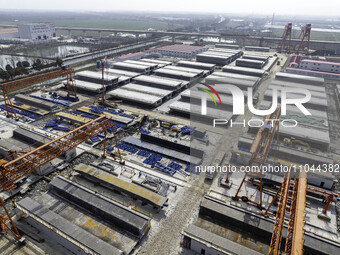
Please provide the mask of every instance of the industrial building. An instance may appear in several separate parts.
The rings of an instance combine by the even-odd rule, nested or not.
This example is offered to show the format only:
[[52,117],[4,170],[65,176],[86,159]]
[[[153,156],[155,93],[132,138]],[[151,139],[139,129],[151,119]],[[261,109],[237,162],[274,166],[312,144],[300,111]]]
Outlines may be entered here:
[[270,48],[268,47],[262,47],[250,46],[246,46],[243,48],[247,51],[251,51],[264,52],[270,52]]
[[182,58],[189,59],[193,58],[198,54],[206,50],[206,48],[201,46],[194,46],[188,45],[177,44],[173,45],[170,45],[157,48],[157,52],[158,52],[164,56],[171,57]]
[[140,75],[142,76],[135,77],[134,80],[135,81],[140,84],[147,85],[151,87],[167,89],[171,90],[175,90],[173,91],[180,89],[182,86],[182,82],[179,80],[172,80],[165,78],[161,78],[157,76],[152,76]]
[[218,48],[234,49],[239,49],[240,47],[239,45],[233,44],[216,44],[215,47]]
[[298,66],[298,68],[314,71],[324,72],[331,73],[335,73],[340,74],[340,62],[334,62],[317,60],[309,59],[304,59],[302,60],[301,60]]
[[[86,71],[82,71],[77,73],[77,79],[90,82],[97,84],[101,84],[103,76],[101,72]],[[118,83],[119,76],[115,75],[113,75],[110,73],[104,73],[104,85],[116,87]]]
[[19,38],[25,39],[29,39],[34,41],[43,40],[48,40],[52,38],[52,37],[56,37],[56,33],[55,29],[54,24],[50,23],[33,23],[29,24],[19,24],[18,26]]
[[199,62],[214,64],[221,66],[229,64],[242,55],[241,51],[235,50],[220,49],[216,49],[210,48],[209,50],[196,56],[196,61]]
[[265,63],[264,61],[251,59],[237,59],[236,62],[236,66],[245,67],[260,69],[262,69],[264,67]]
[[210,72],[211,74],[214,70],[215,66],[216,65],[212,64],[198,62],[188,61],[180,60],[182,61],[178,61],[177,64],[179,66],[191,68],[198,69],[206,70]]
[[113,69],[125,70],[126,71],[137,72],[143,74],[149,74],[151,70],[152,69],[148,66],[136,64],[132,64],[123,62],[117,62],[112,64]]
[[258,77],[262,77],[265,75],[266,71],[262,69],[257,69],[245,67],[235,66],[231,66],[227,65],[222,67],[222,71],[225,72],[241,74],[249,75]]
[[200,77],[200,74],[196,73],[191,73],[183,71],[172,70],[163,68],[162,68],[154,71],[154,74],[159,77],[170,78],[178,79],[181,80],[192,81]]

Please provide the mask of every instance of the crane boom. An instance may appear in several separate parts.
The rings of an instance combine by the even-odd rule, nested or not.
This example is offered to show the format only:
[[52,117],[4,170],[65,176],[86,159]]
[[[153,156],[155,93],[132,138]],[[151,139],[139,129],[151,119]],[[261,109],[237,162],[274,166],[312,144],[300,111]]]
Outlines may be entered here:
[[287,234],[285,251],[285,255],[303,255],[304,234],[305,216],[306,201],[307,185],[307,177],[300,177],[295,179],[294,190],[296,185],[296,190],[293,194],[293,202],[295,199],[295,203],[292,203],[291,214],[293,213],[289,219],[289,225]]
[[54,140],[39,147],[11,161],[4,164],[0,167],[0,189],[12,190],[14,183],[23,177],[49,162],[96,135],[103,132],[109,128],[114,126],[113,122],[108,119],[104,116],[101,116],[59,137]]
[[285,176],[284,180],[280,189],[281,189],[281,193],[279,202],[276,216],[270,245],[268,255],[278,255],[280,254],[280,250],[283,230],[286,211],[287,204],[290,185],[290,168],[289,171]]
[[[41,146],[5,164],[1,165],[0,170],[0,190],[4,190],[9,191],[15,188],[15,182],[19,180],[23,177],[36,170],[47,163],[63,154],[96,135],[103,132],[106,134],[106,130],[114,126],[113,122],[105,116],[101,116],[57,138],[52,141]],[[0,230],[4,231],[8,230],[20,241],[24,240],[19,233],[11,217],[8,212],[2,199],[0,197],[0,206],[4,208],[4,212],[0,212]],[[9,220],[12,226],[12,228],[5,222]]]

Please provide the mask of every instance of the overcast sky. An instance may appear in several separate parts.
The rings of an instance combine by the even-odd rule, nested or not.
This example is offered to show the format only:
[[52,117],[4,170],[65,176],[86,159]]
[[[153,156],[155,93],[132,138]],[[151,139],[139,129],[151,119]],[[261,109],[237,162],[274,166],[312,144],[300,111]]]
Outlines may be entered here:
[[76,10],[81,11],[87,10],[92,11],[98,10],[115,11],[125,10],[134,11],[139,11],[190,12],[230,13],[263,14],[272,14],[274,11],[277,15],[281,14],[302,15],[318,15],[327,16],[336,15],[340,16],[340,0],[324,0],[320,1],[306,0],[117,0],[53,0],[0,0],[0,9],[55,10],[68,10],[72,11]]

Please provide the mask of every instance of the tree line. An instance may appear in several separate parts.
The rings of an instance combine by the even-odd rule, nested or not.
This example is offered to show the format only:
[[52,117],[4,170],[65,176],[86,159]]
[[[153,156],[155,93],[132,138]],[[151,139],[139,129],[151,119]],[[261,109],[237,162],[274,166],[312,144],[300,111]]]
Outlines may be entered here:
[[16,76],[29,74],[30,70],[34,70],[38,71],[51,67],[61,66],[63,62],[61,58],[56,58],[56,61],[49,63],[43,63],[40,59],[36,59],[32,64],[32,65],[27,61],[19,61],[13,66],[9,64],[5,65],[5,69],[0,68],[0,79],[5,80],[13,79]]

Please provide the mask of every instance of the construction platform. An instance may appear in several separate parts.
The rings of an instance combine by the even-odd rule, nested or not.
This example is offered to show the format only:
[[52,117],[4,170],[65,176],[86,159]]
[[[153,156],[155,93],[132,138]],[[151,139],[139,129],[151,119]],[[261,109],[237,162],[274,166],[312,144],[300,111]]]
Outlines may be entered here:
[[58,106],[54,103],[50,102],[40,99],[29,96],[22,94],[18,94],[16,95],[15,96],[15,100],[23,103],[28,105],[32,105],[33,107],[37,107],[43,109],[47,111],[52,111],[56,109],[57,107]]
[[167,198],[138,185],[117,177],[109,173],[99,169],[82,164],[79,164],[73,169],[77,172],[86,178],[103,186],[111,190],[116,190],[120,192],[124,193],[134,198],[150,204],[154,207],[159,210],[163,208],[166,204]]
[[123,255],[124,252],[110,245],[101,239],[91,234],[80,227],[72,223],[39,203],[28,197],[25,198],[17,203],[17,210],[25,214],[25,221],[30,225],[38,229],[45,235],[66,248],[76,254],[87,254],[91,252],[95,254],[112,255],[110,254],[119,255]]
[[202,252],[203,249],[206,254],[214,254],[217,252],[221,252],[221,254],[236,254],[259,255],[264,254],[248,248],[207,230],[191,223],[183,232],[184,238],[183,242],[183,246],[188,249],[198,252]]
[[43,116],[49,114],[50,112],[46,110],[38,108],[28,105],[22,103],[18,101],[13,101],[13,100],[11,101],[13,106],[18,109],[27,111],[31,113],[36,114],[40,116]]
[[69,123],[85,124],[91,121],[91,119],[79,116],[76,116],[69,113],[63,112],[59,112],[54,115],[58,116],[56,117],[64,121],[71,122]]
[[133,119],[127,117],[121,116],[114,114],[113,114],[109,112],[104,109],[102,114],[97,113],[94,112],[90,109],[92,108],[87,106],[83,106],[79,108],[76,110],[86,113],[91,114],[97,116],[104,115],[109,118],[113,120],[124,124],[127,125],[133,122]]
[[146,234],[150,227],[150,218],[142,213],[137,212],[95,192],[67,179],[60,176],[58,176],[49,183],[49,189],[53,194],[57,195],[70,202],[75,204],[80,207],[87,210],[103,220],[123,230],[128,232],[137,237],[142,238]]

